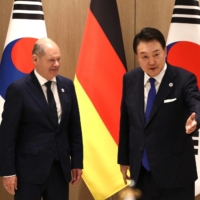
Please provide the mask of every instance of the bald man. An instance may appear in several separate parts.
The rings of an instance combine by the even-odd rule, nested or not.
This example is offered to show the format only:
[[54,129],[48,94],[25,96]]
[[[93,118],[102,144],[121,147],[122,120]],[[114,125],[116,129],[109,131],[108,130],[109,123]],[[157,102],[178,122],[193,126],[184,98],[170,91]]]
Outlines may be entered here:
[[69,79],[58,75],[61,57],[60,50],[56,43],[48,38],[41,38],[35,44],[32,53],[32,58],[35,68],[30,74],[15,82],[10,85],[7,90],[4,108],[0,130],[0,171],[3,178],[3,184],[5,188],[9,193],[14,195],[15,200],[44,200],[67,200],[69,191],[69,182],[75,184],[81,179],[83,164],[83,152],[82,137],[78,105],[73,82]]

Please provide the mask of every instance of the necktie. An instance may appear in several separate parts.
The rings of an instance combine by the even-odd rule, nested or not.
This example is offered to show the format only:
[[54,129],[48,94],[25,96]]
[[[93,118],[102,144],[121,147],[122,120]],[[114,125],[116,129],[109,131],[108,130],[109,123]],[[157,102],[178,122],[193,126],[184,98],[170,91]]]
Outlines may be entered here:
[[[151,86],[148,94],[147,103],[145,115],[146,124],[148,122],[148,118],[150,114],[154,100],[156,96],[155,81],[155,79],[154,78],[150,78],[149,81]],[[147,156],[146,150],[145,146],[144,148],[142,160],[142,165],[147,169],[145,170],[150,171],[150,168]]]
[[148,121],[148,117],[149,117],[151,110],[156,94],[155,84],[155,80],[154,78],[150,78],[149,81],[151,86],[148,94],[147,103],[145,117],[146,122]]
[[45,84],[47,88],[47,96],[49,108],[52,116],[55,127],[57,127],[58,123],[58,116],[57,112],[56,103],[51,89],[51,85],[52,81],[49,81],[45,83]]

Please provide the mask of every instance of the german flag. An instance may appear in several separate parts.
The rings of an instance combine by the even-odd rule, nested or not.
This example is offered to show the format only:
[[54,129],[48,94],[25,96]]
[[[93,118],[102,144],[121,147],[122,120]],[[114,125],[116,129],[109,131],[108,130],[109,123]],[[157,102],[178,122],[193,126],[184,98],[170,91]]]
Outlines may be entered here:
[[121,30],[117,5],[116,0],[91,0],[90,8],[88,14],[85,31],[83,39],[74,81],[79,105],[83,135],[84,149],[84,165],[83,178],[95,200],[100,200],[105,199],[125,187],[119,167],[117,164],[117,154],[119,129],[120,107],[122,92],[122,80],[123,76],[126,71],[126,63]]

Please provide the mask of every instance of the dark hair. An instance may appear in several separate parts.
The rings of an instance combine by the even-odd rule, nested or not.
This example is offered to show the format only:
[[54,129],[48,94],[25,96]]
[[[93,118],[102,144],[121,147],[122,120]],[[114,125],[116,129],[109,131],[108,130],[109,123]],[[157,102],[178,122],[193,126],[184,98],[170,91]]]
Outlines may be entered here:
[[146,27],[147,28],[143,28],[135,37],[133,43],[133,49],[135,54],[137,54],[137,48],[139,44],[141,41],[146,42],[152,41],[155,40],[159,42],[163,48],[163,50],[166,46],[166,42],[164,37],[162,33],[158,30],[154,28]]

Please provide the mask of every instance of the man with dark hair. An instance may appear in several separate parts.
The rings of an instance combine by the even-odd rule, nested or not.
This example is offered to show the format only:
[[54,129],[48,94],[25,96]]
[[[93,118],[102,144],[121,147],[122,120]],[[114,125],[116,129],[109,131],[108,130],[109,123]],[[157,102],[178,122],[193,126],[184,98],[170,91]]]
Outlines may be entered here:
[[[136,183],[136,187],[140,189],[142,193],[141,200],[194,200],[194,183],[197,178],[197,175],[192,135],[200,127],[200,95],[195,75],[181,68],[172,66],[165,62],[166,56],[166,49],[164,36],[159,30],[152,28],[144,28],[135,36],[133,46],[140,67],[132,70],[124,75],[123,84],[123,93],[121,107],[120,132],[118,155],[118,160],[125,184],[128,179],[133,179]],[[126,173],[130,170],[130,178]]]
[[70,79],[58,75],[61,57],[60,50],[56,43],[48,38],[42,38],[37,41],[32,52],[32,58],[35,68],[30,74],[18,80],[10,85],[7,90],[1,126],[0,127],[0,171],[3,178],[3,184],[5,188],[9,193],[14,195],[14,200],[39,200],[43,197],[43,200],[67,200],[69,191],[69,182],[75,184],[81,179],[83,164],[83,151],[81,127],[77,100],[73,83]]

